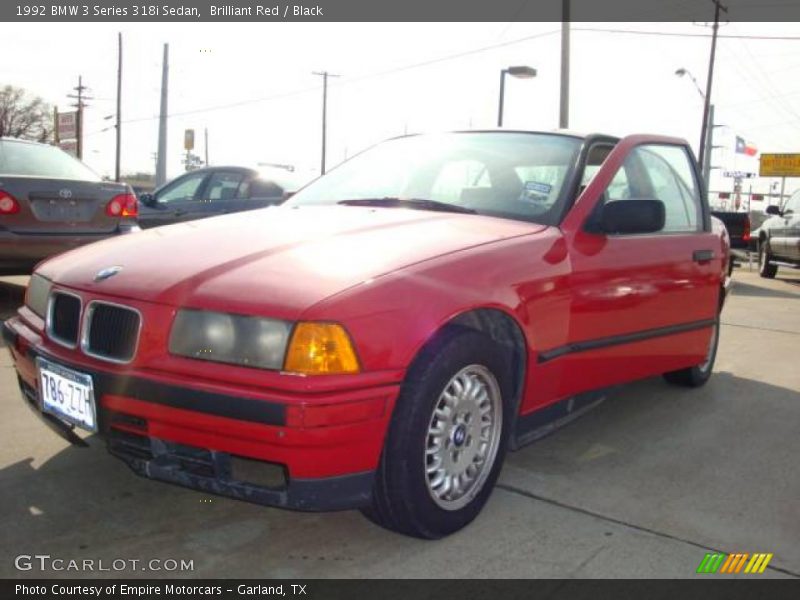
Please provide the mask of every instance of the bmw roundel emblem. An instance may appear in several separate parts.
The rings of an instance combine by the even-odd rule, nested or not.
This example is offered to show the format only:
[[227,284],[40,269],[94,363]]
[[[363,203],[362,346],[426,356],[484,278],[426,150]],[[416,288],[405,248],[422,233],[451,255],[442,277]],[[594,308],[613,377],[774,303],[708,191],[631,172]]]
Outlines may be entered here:
[[97,282],[103,281],[112,277],[122,270],[123,266],[112,266],[99,270],[94,277],[94,281]]

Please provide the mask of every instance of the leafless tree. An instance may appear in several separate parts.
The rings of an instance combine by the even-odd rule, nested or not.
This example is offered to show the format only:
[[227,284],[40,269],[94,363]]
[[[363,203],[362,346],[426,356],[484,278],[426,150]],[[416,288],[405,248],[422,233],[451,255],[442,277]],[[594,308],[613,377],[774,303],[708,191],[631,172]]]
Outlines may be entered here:
[[27,139],[42,142],[50,142],[53,138],[54,120],[52,107],[41,98],[27,93],[24,89],[8,85],[0,87],[0,137],[6,136]]

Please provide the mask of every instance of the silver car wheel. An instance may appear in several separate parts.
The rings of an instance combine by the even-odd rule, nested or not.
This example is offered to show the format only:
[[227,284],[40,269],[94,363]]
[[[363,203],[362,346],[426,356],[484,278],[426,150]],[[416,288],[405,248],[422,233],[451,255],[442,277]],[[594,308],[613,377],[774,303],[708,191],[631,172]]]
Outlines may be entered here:
[[428,427],[424,464],[427,487],[432,498],[439,507],[452,511],[465,507],[482,489],[495,461],[502,432],[503,406],[499,384],[494,376],[485,366],[471,365],[462,369],[447,383],[436,404]]

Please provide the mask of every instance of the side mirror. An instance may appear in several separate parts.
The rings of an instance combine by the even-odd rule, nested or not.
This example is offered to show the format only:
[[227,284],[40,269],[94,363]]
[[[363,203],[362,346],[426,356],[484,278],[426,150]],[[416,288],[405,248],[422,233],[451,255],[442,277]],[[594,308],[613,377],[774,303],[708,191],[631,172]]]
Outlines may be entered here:
[[765,211],[767,215],[778,216],[782,214],[780,209],[778,206],[774,205],[770,205],[766,207]]
[[139,201],[143,204],[150,207],[154,206],[156,202],[154,195],[150,193],[143,193],[139,195]]
[[598,221],[602,232],[610,234],[640,234],[657,232],[663,229],[665,222],[665,207],[662,201],[651,199],[633,199],[629,200],[618,200],[605,203],[601,208]]

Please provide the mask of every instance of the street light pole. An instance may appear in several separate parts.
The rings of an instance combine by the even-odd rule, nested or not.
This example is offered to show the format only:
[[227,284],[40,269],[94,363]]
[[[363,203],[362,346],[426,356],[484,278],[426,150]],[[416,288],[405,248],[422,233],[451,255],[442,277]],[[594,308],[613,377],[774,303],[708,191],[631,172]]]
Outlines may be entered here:
[[497,124],[497,128],[502,127],[503,123],[504,94],[505,83],[505,76],[507,72],[507,69],[502,69],[500,76],[499,98]]
[[[681,77],[688,76],[694,85],[697,91],[704,103],[704,114],[705,118],[702,130],[704,143],[701,147],[701,152],[703,152],[703,159],[698,158],[698,162],[701,167],[703,180],[707,190],[710,184],[711,158],[711,153],[713,149],[713,131],[716,126],[714,122],[714,105],[706,102],[708,98],[691,72],[684,68],[680,68],[675,71],[675,75]],[[706,105],[709,109],[705,112]]]
[[503,122],[504,99],[505,93],[505,78],[506,74],[512,75],[513,77],[525,79],[536,77],[537,73],[536,69],[528,66],[513,66],[501,70],[500,77],[500,82],[497,126],[502,128]]

